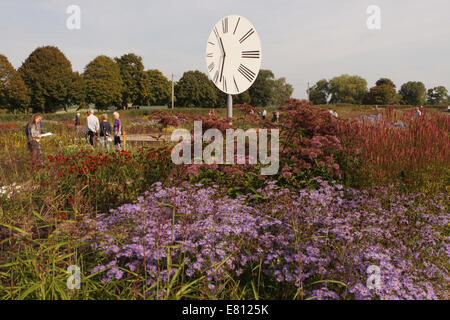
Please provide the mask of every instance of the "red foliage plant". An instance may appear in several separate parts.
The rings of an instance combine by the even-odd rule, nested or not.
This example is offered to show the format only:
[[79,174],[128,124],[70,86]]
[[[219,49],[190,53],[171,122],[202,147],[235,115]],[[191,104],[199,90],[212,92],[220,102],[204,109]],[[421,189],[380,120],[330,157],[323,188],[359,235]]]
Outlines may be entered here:
[[310,101],[290,99],[282,109],[285,113],[280,137],[281,141],[280,154],[280,160],[284,163],[283,172],[283,176],[295,175],[300,173],[304,170],[320,170],[316,174],[327,174],[337,178],[341,177],[341,171],[336,156],[341,153],[343,149],[340,141],[337,136],[338,130],[338,120],[333,117],[325,110],[313,108]]
[[424,178],[430,181],[442,178],[448,171],[448,165],[450,161],[450,117],[443,114],[425,112],[423,116],[415,118],[413,110],[400,115],[394,112],[392,107],[385,111],[383,118],[370,124],[359,121],[343,121],[339,123],[339,135],[342,140],[346,153],[355,153],[362,163],[361,174],[368,183],[382,184],[392,182],[399,178],[409,183],[422,183]]

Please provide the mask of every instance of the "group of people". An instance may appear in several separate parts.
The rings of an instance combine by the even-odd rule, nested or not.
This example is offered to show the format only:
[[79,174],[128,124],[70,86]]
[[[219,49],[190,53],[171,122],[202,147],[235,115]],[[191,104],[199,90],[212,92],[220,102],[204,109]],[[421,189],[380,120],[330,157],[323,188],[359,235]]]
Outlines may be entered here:
[[[271,121],[275,123],[278,123],[280,119],[280,113],[277,111],[273,111],[272,115],[272,119]],[[266,120],[267,118],[267,111],[264,109],[261,113],[260,115],[263,120]]]
[[[122,129],[122,123],[118,112],[114,112],[114,122],[113,126],[109,123],[107,114],[102,114],[100,123],[99,119],[94,114],[94,110],[89,109],[87,113],[86,128],[86,132],[89,143],[93,146],[96,146],[97,139],[99,136],[102,147],[110,151],[110,143],[114,142],[116,152],[117,151],[122,151],[121,141]],[[27,124],[25,128],[25,133],[27,137],[27,144],[33,162],[39,162],[41,159],[41,148],[40,141],[42,137],[42,114],[34,114],[31,119]],[[81,120],[80,113],[77,114],[74,120],[75,126],[77,132],[81,132]]]
[[211,118],[215,118],[216,116],[215,110],[211,109],[208,114],[209,117]]
[[[95,147],[97,143],[97,138],[100,137],[100,142],[103,148],[110,150],[110,142],[114,142],[115,147],[116,151],[122,151],[121,142],[121,137],[123,129],[121,120],[118,112],[113,112],[114,119],[114,123],[112,127],[108,120],[107,114],[103,114],[101,117],[101,122],[94,114],[94,109],[89,109],[87,113],[86,126],[86,132],[88,140],[91,145]],[[78,113],[74,121],[78,132],[81,124],[80,114]]]
[[420,107],[416,107],[415,111],[414,118],[415,119],[422,117],[422,116],[424,112],[424,107],[421,105]]

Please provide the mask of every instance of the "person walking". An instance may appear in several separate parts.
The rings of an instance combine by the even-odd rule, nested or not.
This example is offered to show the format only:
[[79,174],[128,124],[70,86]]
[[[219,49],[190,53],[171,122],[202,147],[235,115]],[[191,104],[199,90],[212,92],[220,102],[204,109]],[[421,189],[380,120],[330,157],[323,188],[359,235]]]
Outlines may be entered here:
[[41,124],[42,116],[39,114],[34,114],[26,127],[26,133],[28,140],[27,146],[30,152],[32,161],[35,163],[41,161],[41,148],[40,144],[41,134]]
[[120,118],[120,116],[118,112],[114,112],[114,119],[115,119],[113,127],[114,133],[114,143],[116,151],[122,151],[121,142],[121,138],[120,138],[122,130],[122,124]]
[[413,119],[416,120],[416,119],[421,117],[422,115],[422,111],[421,113],[420,107],[416,107],[415,113]]
[[96,143],[96,139],[98,132],[100,129],[100,124],[98,118],[94,115],[94,111],[93,109],[89,109],[87,113],[88,115],[86,122],[87,126],[87,132],[89,139],[89,143],[93,146],[95,147]]
[[104,149],[107,149],[108,153],[110,150],[110,146],[112,130],[111,125],[108,120],[108,118],[107,114],[103,114],[101,118],[102,120],[100,124],[100,140],[101,144]]
[[337,118],[339,118],[339,116],[336,110],[333,110],[334,116]]
[[262,111],[262,119],[265,120],[266,120],[267,112],[265,109]]
[[274,111],[273,114],[272,122],[274,123],[278,123],[279,121],[279,113],[278,111]]
[[76,129],[78,129],[81,125],[81,117],[80,113],[77,113],[74,119],[74,124]]

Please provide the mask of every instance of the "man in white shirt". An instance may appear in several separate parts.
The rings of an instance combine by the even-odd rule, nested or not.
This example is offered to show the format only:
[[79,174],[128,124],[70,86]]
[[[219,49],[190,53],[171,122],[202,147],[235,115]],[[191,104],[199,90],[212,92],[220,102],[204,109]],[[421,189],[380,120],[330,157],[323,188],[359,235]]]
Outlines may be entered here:
[[97,134],[100,129],[100,124],[98,119],[94,114],[94,110],[89,108],[88,112],[88,116],[86,121],[86,125],[89,138],[89,142],[93,147],[94,145],[95,147]]
[[338,118],[338,116],[337,112],[331,109],[329,109],[329,112],[333,117]]

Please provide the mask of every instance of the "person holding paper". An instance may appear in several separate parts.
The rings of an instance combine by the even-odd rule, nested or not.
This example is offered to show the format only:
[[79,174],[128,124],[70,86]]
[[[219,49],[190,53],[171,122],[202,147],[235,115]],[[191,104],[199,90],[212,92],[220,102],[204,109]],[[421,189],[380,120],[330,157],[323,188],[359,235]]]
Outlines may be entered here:
[[32,117],[27,127],[28,146],[31,156],[32,162],[39,162],[41,159],[41,151],[40,140],[42,136],[41,133],[41,125],[40,125],[42,118],[41,114],[36,114],[32,116]]

